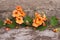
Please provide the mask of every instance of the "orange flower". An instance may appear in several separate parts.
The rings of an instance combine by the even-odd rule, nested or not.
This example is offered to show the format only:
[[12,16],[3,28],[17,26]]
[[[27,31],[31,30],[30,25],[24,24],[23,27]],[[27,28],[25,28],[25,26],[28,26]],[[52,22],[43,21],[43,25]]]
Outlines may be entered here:
[[33,20],[33,24],[31,24],[35,27],[37,27],[43,24],[43,22],[42,18],[37,18]]
[[24,11],[20,11],[20,16],[24,17],[26,15]]
[[24,22],[22,17],[17,17],[16,19],[16,23],[21,24]]
[[24,17],[25,15],[25,13],[19,5],[18,7],[17,5],[16,10],[14,10],[12,16],[15,17],[20,17],[20,16]]
[[11,24],[13,22],[11,20],[7,18],[4,22],[6,24]]
[[14,10],[12,16],[15,17],[19,17],[20,16],[20,12],[16,10]]
[[20,6],[16,6],[16,10],[21,11],[22,11],[22,7]]
[[17,6],[16,9],[16,10],[20,12],[20,16],[24,17],[25,16],[25,12],[23,10],[21,6]]
[[[33,24],[31,24],[35,27],[37,27],[43,24],[43,26],[47,26],[46,25],[44,21],[42,16],[41,18],[41,15],[37,13],[35,13],[35,19],[33,19]],[[45,14],[44,17],[45,19]]]

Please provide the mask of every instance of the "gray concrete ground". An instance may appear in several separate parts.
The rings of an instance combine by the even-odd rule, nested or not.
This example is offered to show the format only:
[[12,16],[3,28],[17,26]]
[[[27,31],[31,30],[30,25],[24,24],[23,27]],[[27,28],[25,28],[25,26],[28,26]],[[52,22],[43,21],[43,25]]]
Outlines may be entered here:
[[49,30],[41,31],[29,29],[21,28],[19,29],[14,29],[7,31],[3,30],[5,29],[0,29],[0,40],[60,40],[60,34],[59,36],[60,33],[54,33],[53,31]]
[[46,15],[50,17],[50,16],[57,15],[55,16],[60,17],[60,0],[0,0],[0,13],[2,10],[2,12],[6,11],[5,12],[14,10],[17,5],[21,5],[25,11],[26,12],[28,12],[26,13],[30,15],[34,14],[34,11],[38,11],[38,12],[42,11],[46,12]]
[[[39,13],[43,11],[45,12],[48,17],[50,17],[54,15],[58,18],[60,19],[60,0],[0,0],[0,18],[6,19],[4,18],[9,17],[10,17],[12,12],[15,8],[18,4],[19,5],[22,6],[24,10],[28,15],[32,17],[35,11],[38,11]],[[13,29],[9,31],[5,31],[2,27],[0,30],[0,40],[60,40],[60,31],[59,33],[55,33],[51,31],[47,30],[41,32],[39,31],[35,31],[31,29],[19,28],[21,29]],[[59,22],[60,22],[60,21],[59,20]]]

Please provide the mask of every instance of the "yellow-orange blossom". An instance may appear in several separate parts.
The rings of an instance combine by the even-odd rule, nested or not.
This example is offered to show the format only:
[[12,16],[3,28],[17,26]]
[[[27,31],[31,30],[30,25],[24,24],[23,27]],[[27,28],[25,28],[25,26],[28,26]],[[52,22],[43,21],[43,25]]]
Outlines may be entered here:
[[18,7],[17,5],[16,10],[14,10],[12,16],[15,17],[24,17],[25,16],[25,12],[23,10],[19,5]]
[[11,24],[12,22],[10,19],[6,18],[6,21],[5,19],[4,24]]
[[46,25],[44,21],[48,20],[47,19],[44,13],[43,17],[39,14],[36,12],[35,15],[35,19],[33,19],[33,21],[32,25],[35,27],[37,27],[43,24],[44,27]]

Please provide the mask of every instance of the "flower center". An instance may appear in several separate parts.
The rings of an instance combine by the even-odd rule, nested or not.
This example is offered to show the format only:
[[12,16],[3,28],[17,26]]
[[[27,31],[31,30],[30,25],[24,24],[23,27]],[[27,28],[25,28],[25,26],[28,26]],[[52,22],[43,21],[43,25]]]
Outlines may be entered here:
[[42,19],[39,18],[38,20],[40,21]]
[[17,19],[20,20],[20,18]]

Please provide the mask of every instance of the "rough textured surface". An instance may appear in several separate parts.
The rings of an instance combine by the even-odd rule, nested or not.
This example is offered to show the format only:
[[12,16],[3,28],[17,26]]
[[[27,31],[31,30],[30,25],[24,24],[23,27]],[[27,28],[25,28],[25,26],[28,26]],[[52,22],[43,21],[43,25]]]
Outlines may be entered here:
[[[13,29],[9,31],[6,31],[1,29],[0,30],[0,40],[58,40],[58,33],[55,33],[49,30],[41,31],[41,32],[37,30],[38,31],[30,29],[21,28],[19,29]],[[2,30],[2,33],[1,31]]]
[[[54,16],[60,17],[60,7],[59,3],[60,5],[60,0],[0,0],[0,12],[5,12],[9,11],[9,12],[13,10],[14,10],[17,5],[21,5],[23,8],[26,13],[27,11],[27,15],[28,13],[31,17],[32,15],[33,13],[34,15],[34,11],[38,11],[38,12],[42,11],[46,12],[46,15],[50,17],[51,16],[56,15]],[[60,18],[59,17],[59,19],[60,19]]]
[[[11,16],[12,10],[14,10],[17,5],[21,5],[26,13],[30,16],[32,17],[35,11],[38,11],[39,13],[43,11],[45,12],[48,17],[50,17],[54,15],[58,18],[60,19],[60,0],[0,0],[0,15],[1,17],[0,18],[3,18],[4,19]],[[13,29],[9,31],[5,31],[2,27],[2,29],[0,29],[0,40],[60,40],[60,33],[55,33],[51,31],[47,30],[41,32],[37,30],[37,31],[30,29],[21,28],[19,29]],[[60,22],[60,21],[59,20],[59,22]]]

